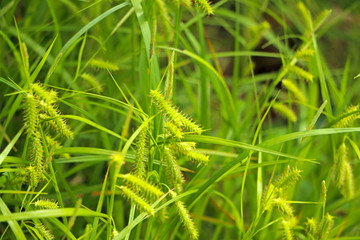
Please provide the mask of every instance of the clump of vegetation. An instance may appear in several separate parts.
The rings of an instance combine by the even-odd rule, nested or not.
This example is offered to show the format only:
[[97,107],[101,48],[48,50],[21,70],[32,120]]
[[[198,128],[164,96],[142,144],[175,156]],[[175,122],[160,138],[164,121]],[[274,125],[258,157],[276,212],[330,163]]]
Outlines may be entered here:
[[284,239],[289,240],[302,239],[321,240],[357,238],[360,234],[358,177],[360,152],[359,147],[359,83],[358,30],[359,3],[350,1],[263,1],[246,0],[236,1],[181,0],[123,1],[24,1],[0,0],[0,239],[115,239],[210,239],[240,239],[245,240]]

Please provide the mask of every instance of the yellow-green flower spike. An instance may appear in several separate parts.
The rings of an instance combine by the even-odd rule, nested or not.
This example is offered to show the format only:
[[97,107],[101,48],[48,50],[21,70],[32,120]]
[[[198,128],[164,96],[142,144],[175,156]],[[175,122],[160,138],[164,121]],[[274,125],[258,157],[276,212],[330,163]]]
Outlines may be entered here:
[[209,156],[206,155],[201,153],[196,150],[193,143],[180,142],[169,145],[176,151],[176,152],[187,157],[191,160],[197,163],[202,164],[207,164],[209,161]]
[[348,161],[348,148],[345,143],[346,142],[343,142],[338,149],[336,155],[334,169],[334,180],[336,185],[340,191],[344,189],[345,184],[346,172],[345,166]]
[[208,15],[213,15],[214,13],[214,11],[209,1],[205,0],[195,0],[195,1],[202,11],[203,11]]
[[302,78],[306,80],[307,81],[313,82],[313,75],[307,71],[295,65],[291,65],[288,67],[288,71],[292,73],[300,78]]
[[138,207],[142,210],[146,212],[150,215],[154,215],[155,213],[155,209],[140,196],[128,188],[124,186],[120,186],[119,188],[120,188],[124,196],[130,200],[132,202]]
[[31,167],[32,165],[38,173],[40,176],[44,168],[43,165],[44,151],[42,142],[41,137],[41,135],[37,130],[34,134],[34,135],[31,140],[31,149],[29,155]]
[[146,181],[135,176],[130,174],[120,174],[119,177],[123,179],[128,183],[131,185],[133,185],[141,189],[145,192],[151,195],[158,197],[158,198],[164,195],[164,193],[157,187],[147,182]]
[[[191,239],[198,239],[199,235],[198,231],[187,209],[185,205],[182,201],[177,200],[178,201],[175,201],[176,208],[177,206],[178,213],[183,224],[189,234]],[[170,193],[173,199],[174,198],[178,195],[175,192],[171,191],[170,192]]]
[[310,57],[314,56],[315,52],[313,49],[301,49],[297,51],[296,50],[295,56],[296,58],[301,59]]
[[27,134],[30,136],[34,135],[35,132],[38,127],[39,123],[39,111],[37,107],[37,103],[35,97],[32,93],[27,93],[24,99],[24,118]]
[[348,199],[353,199],[355,194],[354,177],[352,169],[352,168],[349,162],[345,162],[344,166],[345,174],[345,179],[344,186],[342,192],[344,196]]
[[66,123],[64,119],[59,116],[61,116],[60,113],[53,105],[49,104],[42,100],[40,100],[39,103],[39,105],[42,109],[50,118],[54,117],[54,119],[48,121],[49,125],[56,131],[57,131],[63,136],[67,138],[71,138],[73,137],[73,133],[69,127]]
[[35,207],[42,209],[55,209],[59,208],[59,206],[57,202],[52,200],[46,199],[40,199],[38,200],[34,203]]
[[291,81],[287,79],[283,79],[282,81],[282,85],[290,92],[293,93],[296,98],[301,102],[306,102],[306,98],[302,91],[300,89],[296,84]]
[[299,178],[301,177],[300,172],[301,174],[301,170],[299,170],[296,168],[292,168],[288,167],[288,170],[283,174],[274,182],[274,186],[278,188],[279,189],[285,189],[292,185],[296,183]]
[[46,240],[54,240],[55,238],[53,234],[42,224],[38,223],[37,224],[36,222],[35,227],[39,232],[42,237]]
[[147,135],[148,133],[147,128],[144,128],[139,134],[138,136],[136,152],[136,160],[135,158],[133,173],[138,177],[144,179],[145,177],[146,169],[144,161],[148,154],[147,139]]
[[174,124],[178,126],[179,128],[184,127],[188,129],[192,132],[197,134],[201,134],[204,130],[196,124],[182,114],[167,100],[165,98],[159,91],[155,90],[150,90],[150,95],[154,101],[155,104],[158,109],[171,120]]
[[356,119],[360,118],[360,112],[355,112],[359,110],[359,105],[354,105],[356,106],[351,106],[347,108],[347,110],[340,116],[343,117],[340,121],[335,124],[335,127],[338,128],[342,128],[351,127]]
[[79,76],[83,79],[90,85],[95,89],[95,91],[99,93],[103,91],[103,89],[101,85],[97,79],[93,76],[92,75],[87,73],[84,73]]
[[163,29],[167,39],[171,39],[173,34],[172,26],[172,22],[169,14],[167,6],[165,4],[164,0],[155,0],[156,8],[156,14],[158,18],[162,24]]
[[283,221],[282,219],[281,225],[282,223],[283,235],[283,239],[286,240],[293,240],[294,238],[293,233],[291,229],[289,221],[288,221],[284,219]]
[[164,124],[165,129],[167,130],[169,134],[178,139],[182,139],[184,135],[180,128],[179,129],[176,125],[169,121],[166,121]]
[[274,103],[273,105],[273,109],[285,117],[292,122],[296,122],[297,121],[297,117],[293,110],[291,109],[287,106],[283,104],[279,103]]
[[42,100],[49,104],[53,104],[56,103],[57,99],[57,93],[54,91],[53,90],[49,91],[45,89],[42,85],[38,83],[35,83],[31,85],[32,90],[33,90],[36,95],[37,96]]
[[170,179],[176,189],[177,192],[181,192],[182,190],[182,185],[185,181],[185,180],[182,173],[173,153],[172,154],[172,150],[167,147],[165,147],[164,152],[164,160],[166,161],[168,173]]
[[91,66],[97,68],[107,70],[115,71],[119,70],[118,66],[114,63],[108,62],[110,61],[106,61],[99,59],[92,59],[90,63]]
[[285,214],[289,217],[293,217],[294,216],[293,214],[293,210],[289,203],[288,202],[287,203],[285,199],[281,198],[274,198],[272,201],[274,205],[278,206],[278,207],[281,211],[281,212]]

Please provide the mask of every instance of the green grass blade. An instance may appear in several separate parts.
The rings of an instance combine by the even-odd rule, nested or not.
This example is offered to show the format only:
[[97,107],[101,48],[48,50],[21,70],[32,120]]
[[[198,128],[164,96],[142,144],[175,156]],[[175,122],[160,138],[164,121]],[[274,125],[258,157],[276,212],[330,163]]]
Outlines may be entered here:
[[4,218],[4,221],[7,221],[10,227],[13,231],[14,235],[15,235],[16,239],[21,240],[26,240],[26,238],[22,230],[17,221],[9,218],[8,216],[12,215],[10,211],[0,196],[0,210],[2,214],[0,217]]
[[1,153],[0,156],[0,165],[1,165],[10,152],[13,147],[20,137],[24,130],[24,128],[22,128],[15,136],[11,141],[5,148]]

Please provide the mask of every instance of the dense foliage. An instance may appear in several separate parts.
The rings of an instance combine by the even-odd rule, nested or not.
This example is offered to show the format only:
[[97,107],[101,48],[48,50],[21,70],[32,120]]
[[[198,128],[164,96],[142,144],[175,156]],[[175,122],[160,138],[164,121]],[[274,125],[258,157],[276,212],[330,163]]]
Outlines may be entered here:
[[67,0],[2,0],[0,6],[0,239],[287,239],[360,239],[359,172],[359,88],[359,3],[355,1],[218,0],[211,3],[206,0],[128,0],[71,1]]

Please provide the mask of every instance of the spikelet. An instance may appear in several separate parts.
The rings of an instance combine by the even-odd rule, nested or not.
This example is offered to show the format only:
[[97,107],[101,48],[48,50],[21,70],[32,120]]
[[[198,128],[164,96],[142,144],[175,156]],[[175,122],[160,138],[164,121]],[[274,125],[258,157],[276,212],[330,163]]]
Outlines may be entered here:
[[129,199],[129,200],[135,204],[142,210],[150,215],[154,215],[155,213],[155,209],[140,196],[138,195],[130,189],[125,186],[121,186],[118,188],[120,188],[124,196]]
[[148,132],[147,131],[147,127],[144,127],[140,133],[139,133],[137,142],[136,157],[134,164],[134,168],[133,171],[136,176],[143,179],[145,178],[146,169],[145,168],[145,164],[143,160],[147,157],[148,153],[147,142],[147,136]]
[[168,133],[169,134],[174,137],[178,139],[182,139],[183,137],[183,133],[180,128],[179,129],[176,125],[169,121],[165,121],[164,126]]
[[292,207],[290,205],[287,201],[282,198],[274,198],[272,201],[274,205],[278,207],[281,211],[281,212],[285,214],[290,218],[294,216]]
[[168,173],[170,179],[173,184],[173,185],[178,193],[182,191],[182,185],[185,181],[185,180],[178,164],[171,149],[170,149],[167,147],[165,147],[164,152],[164,160],[166,161]]
[[301,49],[297,51],[296,50],[295,57],[299,59],[304,58],[306,58],[314,56],[315,52],[313,49]]
[[299,77],[311,82],[313,81],[313,75],[305,70],[295,65],[289,65],[288,70],[290,72]]
[[80,77],[90,84],[96,91],[97,92],[99,93],[103,91],[102,87],[101,85],[95,77],[90,74],[86,73],[84,73],[80,75]]
[[60,143],[50,136],[46,134],[45,137],[46,142],[49,147],[51,148],[55,148],[61,145],[60,144]]
[[159,91],[155,90],[150,90],[150,95],[155,103],[157,108],[173,122],[178,128],[184,127],[188,129],[192,132],[197,134],[201,134],[204,130],[196,124],[182,114],[178,112],[178,110],[167,100],[164,97]]
[[293,233],[291,229],[289,221],[285,220],[282,220],[281,224],[282,224],[283,235],[283,239],[286,240],[293,240],[294,238]]
[[195,0],[195,1],[200,9],[208,15],[213,15],[214,13],[214,11],[209,1],[205,0]]
[[346,197],[344,198],[350,199],[354,198],[354,177],[353,175],[352,168],[349,162],[345,162],[344,166],[345,174],[345,179],[344,186],[342,189],[342,194]]
[[264,211],[265,211],[269,210],[273,208],[273,201],[271,201],[275,198],[277,191],[277,190],[273,184],[270,184],[270,185],[266,187],[263,193],[262,200],[262,207]]
[[176,152],[189,158],[190,160],[200,164],[206,164],[209,162],[209,158],[208,156],[197,151],[194,146],[194,143],[178,142],[170,145],[171,148]]
[[36,101],[35,96],[31,93],[27,93],[24,99],[24,118],[27,134],[30,136],[34,135],[35,132],[38,127],[39,123],[39,110],[38,110]]
[[345,143],[344,141],[340,146],[337,151],[336,156],[334,163],[334,179],[335,183],[339,190],[342,190],[345,184],[345,173],[346,175],[345,168],[345,164],[348,160],[348,148]]
[[274,182],[274,186],[278,188],[279,189],[285,189],[294,184],[295,184],[299,177],[301,177],[300,172],[301,174],[301,170],[299,170],[296,168],[290,168],[290,166],[288,166],[287,172],[283,174]]
[[[345,112],[341,115],[342,119],[336,123],[334,127],[338,128],[342,128],[351,127],[356,119],[360,117],[360,112],[353,112],[356,111],[360,110],[359,109],[359,105],[354,105],[356,106],[349,106]],[[353,114],[350,114],[351,113]]]
[[53,234],[42,224],[38,223],[35,223],[35,227],[39,232],[42,237],[46,240],[54,240],[55,238]]
[[291,109],[287,106],[283,104],[279,103],[274,103],[273,105],[273,109],[279,113],[284,116],[289,120],[293,122],[295,122],[297,121],[297,117],[293,111],[292,109]]
[[34,203],[35,207],[36,207],[40,209],[58,209],[59,207],[58,203],[54,200],[44,199],[40,199],[38,200]]
[[106,61],[99,59],[92,59],[90,63],[91,66],[97,68],[107,70],[115,71],[119,70],[118,66],[115,64],[108,61]]
[[30,157],[31,165],[35,167],[36,171],[37,171],[40,173],[42,173],[43,169],[43,163],[44,151],[40,132],[36,131],[31,141],[31,146]]
[[327,213],[322,221],[321,227],[320,229],[321,233],[321,237],[320,239],[324,240],[328,239],[330,232],[334,224],[334,217]]
[[41,174],[42,173],[38,171],[34,166],[31,165],[26,168],[27,170],[27,176],[29,180],[30,184],[33,188],[36,188],[39,183]]
[[55,118],[53,119],[48,121],[49,125],[56,131],[60,133],[63,136],[67,138],[71,138],[73,137],[73,133],[66,123],[64,119],[62,118],[61,117],[60,112],[52,105],[42,100],[41,99],[38,103],[41,108],[46,114],[42,116],[46,118],[47,114],[50,118]]
[[287,79],[283,79],[282,81],[282,85],[289,91],[292,92],[297,99],[302,102],[306,102],[306,98],[302,91],[300,89],[296,84],[291,81]]
[[313,218],[307,218],[306,229],[306,233],[307,231],[308,238],[313,239],[317,236],[318,236],[318,225],[317,221]]
[[152,196],[158,197],[158,198],[165,194],[157,187],[133,175],[129,174],[120,174],[119,177],[123,179],[130,185],[136,186],[137,187],[141,189],[145,192]]
[[168,12],[168,9],[165,4],[164,0],[155,0],[156,8],[156,13],[159,19],[162,24],[164,32],[165,32],[166,36],[167,39],[171,39],[173,34],[172,26],[172,22]]
[[37,83],[35,83],[31,85],[31,89],[33,90],[36,95],[37,96],[44,101],[49,104],[53,104],[56,103],[58,96],[57,98],[57,94],[55,91],[51,90],[50,91],[46,90],[43,86]]
[[[185,205],[182,201],[177,200],[176,202],[175,200],[175,204],[177,208],[180,219],[181,219],[184,226],[188,232],[192,240],[193,239],[198,239],[199,235],[198,231],[194,223],[191,218],[189,213]],[[170,191],[171,197],[174,198],[178,195],[175,192],[171,191]]]
[[323,205],[325,206],[327,196],[327,192],[326,183],[324,179],[322,182],[322,195]]

